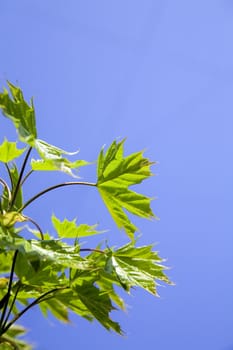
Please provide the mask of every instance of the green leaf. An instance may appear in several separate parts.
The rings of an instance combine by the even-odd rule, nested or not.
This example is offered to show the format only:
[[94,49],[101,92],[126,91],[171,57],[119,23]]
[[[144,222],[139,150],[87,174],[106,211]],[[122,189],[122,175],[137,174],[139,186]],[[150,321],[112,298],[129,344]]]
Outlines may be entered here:
[[[79,160],[72,162],[64,158],[60,158],[56,159],[40,159],[36,160],[32,159],[31,162],[31,166],[33,170],[38,171],[61,171],[65,173],[74,177],[79,177],[76,173],[79,167],[85,166],[89,164],[91,164],[90,163],[83,160]],[[75,169],[75,172],[72,171],[72,169]]]
[[[56,293],[56,299],[60,301],[67,308],[75,313],[80,316],[83,317],[89,321],[91,321],[95,318],[93,316],[88,309],[81,301],[78,296],[78,295],[74,290],[70,289],[66,289],[58,293]],[[43,303],[41,305],[43,308]]]
[[9,328],[9,330],[2,336],[0,336],[0,349],[3,350],[16,350],[14,349],[21,350],[32,350],[32,346],[25,341],[18,338],[25,335],[27,331],[25,328],[19,325],[14,325]]
[[16,222],[24,222],[28,220],[21,214],[18,212],[12,211],[4,214],[0,214],[0,225],[4,226],[5,227],[9,227],[13,226]]
[[75,155],[80,151],[70,152],[63,150],[44,141],[39,139],[36,139],[34,145],[39,154],[42,158],[43,159],[54,159],[54,160],[62,158],[62,154],[67,155],[73,156],[71,155]]
[[62,238],[78,238],[100,234],[104,231],[97,231],[96,229],[97,225],[94,225],[90,226],[86,224],[76,225],[76,219],[70,221],[66,219],[63,220],[65,221],[61,221],[54,215],[52,215],[52,221],[53,225],[57,232],[59,237]]
[[0,247],[6,251],[18,250],[30,263],[33,261],[45,261],[49,264],[55,268],[60,268],[61,270],[65,268],[72,268],[82,270],[91,269],[91,262],[86,259],[81,257],[79,253],[79,245],[71,246],[56,239],[46,240],[42,240],[38,241],[33,239],[31,240],[26,240],[23,238],[15,236],[6,235],[0,239]]
[[[11,178],[12,192],[13,194],[16,189],[17,184],[19,179],[19,173],[17,168],[15,164],[12,164],[9,169],[9,173]],[[18,189],[17,194],[15,199],[13,208],[12,209],[16,211],[22,207],[23,203],[23,194],[22,187],[21,185]],[[8,207],[7,206],[8,203],[4,204],[4,209]]]
[[83,160],[77,160],[73,162],[70,161],[62,155],[67,155],[71,156],[76,154],[80,151],[72,152],[68,152],[57,147],[49,144],[43,140],[37,139],[34,144],[35,147],[42,159],[36,160],[33,159],[31,162],[32,169],[39,171],[61,171],[66,173],[74,177],[78,177],[76,173],[71,170],[75,169],[77,173],[77,168],[91,164]]
[[13,85],[12,83],[8,82],[8,86],[11,93],[11,97],[6,89],[4,89],[3,93],[0,93],[0,107],[2,110],[3,114],[13,122],[18,132],[20,140],[33,146],[35,140],[37,136],[36,126],[35,119],[35,113],[33,104],[33,100],[31,98],[31,103],[29,106],[24,99],[23,94],[20,88]]
[[111,278],[109,278],[108,274],[101,273],[101,275],[97,282],[96,283],[100,289],[102,291],[108,294],[110,298],[120,309],[124,310],[126,309],[125,304],[122,298],[118,295],[114,289],[113,284],[113,279]]
[[122,335],[122,331],[118,323],[111,320],[109,316],[110,312],[115,309],[114,308],[109,297],[107,293],[103,293],[97,288],[95,286],[85,282],[82,286],[76,286],[75,290],[77,293],[81,301],[87,308],[94,317],[108,330],[113,330],[118,333]]
[[29,344],[24,340],[19,338],[19,337],[24,336],[27,332],[27,330],[23,327],[19,325],[12,325],[4,335],[0,337],[0,346],[1,350],[13,350],[17,349],[22,350],[32,350],[32,346]]
[[150,206],[151,198],[145,196],[129,190],[129,186],[141,183],[144,180],[152,176],[150,169],[150,167],[153,163],[149,161],[149,159],[143,157],[143,152],[134,153],[126,157],[123,154],[123,148],[124,140],[118,143],[114,141],[105,154],[103,148],[101,151],[98,158],[97,174],[98,176],[97,187],[104,202],[118,227],[124,229],[129,237],[133,240],[134,234],[138,229],[131,221],[125,212],[124,209],[137,216],[149,219],[155,217]]
[[111,266],[111,272],[115,271],[114,272],[119,281],[124,289],[128,291],[134,286],[138,286],[142,288],[155,295],[157,295],[157,290],[156,288],[157,284],[156,280],[160,280],[170,284],[168,277],[164,274],[163,270],[166,269],[161,263],[162,259],[159,257],[157,252],[152,251],[153,245],[139,247],[135,247],[131,242],[113,252],[109,255],[108,266],[108,272]]
[[49,310],[53,315],[54,317],[63,322],[67,323],[69,322],[68,311],[67,307],[57,298],[50,298],[50,299],[43,301],[40,305],[41,310],[46,317]]
[[3,143],[0,146],[0,161],[6,163],[7,163],[15,159],[20,156],[24,152],[26,148],[20,149],[17,148],[16,142],[10,142],[5,138]]

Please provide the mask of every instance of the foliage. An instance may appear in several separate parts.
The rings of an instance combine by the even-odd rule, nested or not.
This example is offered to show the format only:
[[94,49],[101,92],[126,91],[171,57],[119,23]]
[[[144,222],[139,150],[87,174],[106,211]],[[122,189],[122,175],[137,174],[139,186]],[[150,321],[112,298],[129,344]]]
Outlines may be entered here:
[[[70,153],[37,138],[37,133],[33,100],[29,104],[25,101],[21,89],[8,82],[9,92],[6,88],[0,95],[0,107],[4,116],[12,121],[17,131],[18,137],[17,142],[10,142],[5,138],[0,146],[0,161],[7,170],[8,180],[0,177],[0,182],[3,188],[0,203],[0,337],[1,349],[14,349],[29,350],[30,346],[17,338],[25,331],[14,323],[34,306],[38,305],[45,316],[50,312],[58,319],[64,322],[69,322],[69,312],[71,311],[90,321],[96,319],[107,329],[122,334],[123,332],[119,324],[112,319],[111,312],[117,308],[125,309],[124,301],[117,291],[119,286],[128,293],[134,287],[140,287],[157,296],[157,286],[159,281],[170,283],[164,272],[165,268],[157,252],[153,251],[153,245],[138,246],[135,234],[138,230],[131,220],[127,212],[143,218],[155,218],[150,205],[151,199],[128,188],[138,184],[152,175],[150,168],[153,163],[140,152],[124,156],[124,141],[114,141],[106,151],[103,147],[99,154],[97,162],[97,180],[93,183],[76,180],[79,168],[91,164],[83,160],[70,161],[68,157],[78,153]],[[75,219],[71,221],[66,219],[62,221],[53,214],[51,218],[54,230],[51,234],[43,232],[39,224],[25,214],[25,209],[38,198],[55,189],[66,186],[80,186],[82,185],[96,187],[118,228],[123,229],[129,238],[129,243],[119,248],[104,247],[84,248],[82,238],[100,234],[96,225],[77,224]],[[60,171],[72,176],[75,180],[53,185],[36,194],[25,202],[21,188],[34,171]],[[37,150],[38,159],[31,159],[31,149]],[[24,234],[27,230],[34,238],[26,239]],[[35,230],[30,229],[27,225],[28,221],[35,226]]]

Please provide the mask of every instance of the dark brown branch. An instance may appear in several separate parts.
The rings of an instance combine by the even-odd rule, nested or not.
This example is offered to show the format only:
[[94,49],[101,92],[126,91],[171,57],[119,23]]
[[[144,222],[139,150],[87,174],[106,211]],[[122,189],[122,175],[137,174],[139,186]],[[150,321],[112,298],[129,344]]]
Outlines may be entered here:
[[11,200],[11,192],[9,187],[7,183],[1,178],[0,177],[0,182],[6,190],[8,195],[8,199],[10,203]]
[[11,314],[11,312],[15,303],[17,296],[21,286],[21,284],[19,281],[18,283],[15,294],[14,295],[11,305],[8,311],[8,313],[6,317],[3,326],[2,324],[2,329],[4,329],[6,325]]
[[4,334],[19,318],[31,308],[36,305],[45,300],[46,300],[46,296],[47,296],[56,292],[62,290],[69,288],[70,287],[62,287],[58,288],[55,288],[43,294],[26,307],[20,312],[6,325],[4,329]]
[[36,221],[35,221],[31,218],[27,216],[24,216],[26,220],[27,220],[33,224],[35,225],[39,232],[41,237],[41,240],[44,240],[44,236],[42,230],[39,225],[38,225]]
[[8,304],[10,296],[12,284],[14,272],[15,265],[18,253],[18,250],[16,250],[14,254],[11,268],[10,277],[8,287],[6,300],[4,305],[0,321],[0,335],[4,333],[4,331],[2,327],[4,320],[7,309]]
[[52,186],[40,192],[26,202],[19,210],[19,212],[21,212],[29,205],[34,201],[48,192],[52,191],[55,189],[66,186],[78,185],[91,186],[96,186],[96,183],[84,182],[79,182],[76,181],[72,182],[66,182]]

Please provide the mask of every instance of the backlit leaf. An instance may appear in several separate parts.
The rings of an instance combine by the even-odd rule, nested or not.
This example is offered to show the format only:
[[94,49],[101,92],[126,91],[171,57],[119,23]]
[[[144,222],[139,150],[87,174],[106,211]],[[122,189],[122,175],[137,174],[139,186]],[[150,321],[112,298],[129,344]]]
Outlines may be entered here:
[[93,285],[85,283],[81,286],[77,286],[75,290],[77,293],[81,301],[87,308],[94,317],[108,330],[113,330],[118,333],[122,335],[122,331],[119,324],[116,322],[112,321],[109,315],[114,308],[108,295],[102,292],[97,288]]
[[[78,160],[73,162],[71,162],[67,159],[63,158],[60,158],[56,159],[40,159],[36,160],[32,159],[31,162],[32,169],[38,171],[61,171],[70,175],[74,177],[80,177],[76,174],[78,169],[79,168],[87,165],[91,163],[82,160]],[[71,170],[75,168],[75,172]]]
[[[74,177],[78,177],[76,173],[79,167],[88,165],[90,163],[83,160],[77,160],[73,162],[69,161],[64,155],[68,155],[70,156],[75,155],[80,151],[72,152],[68,152],[39,139],[36,139],[34,145],[42,159],[34,160],[34,158],[31,162],[32,170],[43,171],[61,171],[66,173]],[[76,172],[73,172],[72,169],[76,169]]]
[[163,281],[170,284],[169,280],[163,271],[166,268],[161,264],[162,260],[158,255],[157,252],[152,251],[153,246],[136,247],[131,243],[130,243],[118,249],[110,254],[109,258],[108,263],[111,267],[111,271],[115,273],[121,284],[123,288],[129,291],[131,287],[139,286],[144,289],[153,294],[157,295],[156,284],[157,286],[157,280]]
[[23,142],[33,145],[35,139],[36,139],[37,135],[35,119],[35,113],[33,104],[33,100],[31,98],[31,103],[32,104],[28,105],[24,98],[23,94],[20,88],[13,85],[12,83],[8,82],[8,86],[11,93],[11,97],[6,89],[4,89],[3,93],[0,93],[0,107],[2,110],[3,114],[13,122],[17,130],[19,135],[19,139]]
[[9,227],[13,226],[16,222],[24,222],[28,220],[23,216],[23,215],[18,212],[12,211],[13,212],[8,212],[4,214],[0,214],[0,223],[2,226]]
[[13,325],[4,335],[0,337],[0,349],[3,350],[32,350],[33,347],[24,340],[19,338],[27,333],[27,331],[24,327],[17,325]]
[[17,142],[10,142],[5,138],[3,143],[0,146],[0,161],[6,163],[7,163],[15,159],[21,155],[25,150],[25,148],[21,149],[18,149],[16,143]]
[[[10,175],[11,179],[12,191],[14,193],[16,189],[19,178],[19,173],[16,165],[14,163],[10,165],[9,170]],[[20,186],[17,191],[16,197],[14,203],[12,210],[17,211],[22,206],[23,202],[23,195],[22,186]],[[3,199],[3,203],[4,209],[6,209],[8,204],[8,202],[7,200],[5,204]],[[6,199],[6,194],[5,197]]]
[[98,189],[103,200],[114,220],[119,228],[123,228],[131,239],[134,239],[134,234],[138,229],[131,221],[124,210],[143,218],[151,218],[155,217],[150,206],[151,198],[145,196],[128,189],[131,186],[140,183],[151,176],[150,166],[153,164],[148,159],[143,157],[143,152],[134,153],[126,157],[123,154],[123,148],[124,141],[118,142],[114,141],[105,154],[103,148],[99,154],[97,170],[98,179],[97,183]]
[[54,214],[52,217],[52,221],[53,225],[57,232],[59,237],[62,238],[79,238],[83,237],[90,236],[102,233],[102,231],[97,231],[96,229],[97,225],[94,225],[90,226],[86,224],[82,224],[78,225],[76,223],[76,219],[70,221],[66,219],[62,221],[60,221]]

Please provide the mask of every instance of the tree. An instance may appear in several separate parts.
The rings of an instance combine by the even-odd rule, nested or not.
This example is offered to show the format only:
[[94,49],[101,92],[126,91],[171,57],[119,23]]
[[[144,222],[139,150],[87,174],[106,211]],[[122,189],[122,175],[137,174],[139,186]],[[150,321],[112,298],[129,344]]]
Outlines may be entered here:
[[[1,349],[32,349],[29,345],[17,337],[25,332],[23,327],[16,325],[16,321],[33,307],[38,304],[45,317],[49,311],[59,320],[67,322],[71,311],[91,321],[95,319],[108,330],[112,330],[120,334],[124,333],[119,324],[112,319],[110,313],[116,308],[125,309],[124,301],[115,288],[117,286],[128,292],[134,287],[140,287],[157,296],[157,281],[170,282],[164,272],[165,268],[157,252],[153,250],[153,245],[138,246],[135,234],[138,230],[127,213],[148,219],[155,217],[150,206],[151,199],[128,188],[140,183],[151,176],[151,161],[143,156],[143,151],[124,156],[124,140],[113,141],[108,149],[101,148],[97,162],[97,179],[94,183],[79,181],[77,173],[80,167],[92,165],[86,161],[78,159],[71,162],[70,158],[78,153],[71,154],[38,138],[37,133],[33,100],[28,104],[25,100],[21,89],[8,82],[8,87],[0,95],[0,105],[3,115],[12,121],[17,131],[18,138],[16,142],[10,142],[5,138],[0,147],[0,161],[6,169],[8,179],[0,178],[2,189],[0,204],[0,336]],[[97,189],[118,228],[123,229],[128,236],[130,242],[118,248],[112,248],[108,246],[86,247],[82,246],[82,238],[99,234],[97,225],[77,224],[75,219],[71,221],[67,219],[61,220],[53,214],[51,218],[54,229],[52,234],[43,232],[39,224],[32,218],[25,214],[25,209],[32,203],[49,192],[65,186],[92,186]],[[63,182],[44,189],[25,201],[22,192],[23,185],[35,171],[62,171],[73,177],[73,181]],[[38,159],[32,159],[31,154],[32,149],[37,151]],[[29,233],[31,238],[25,238],[25,232]]]

